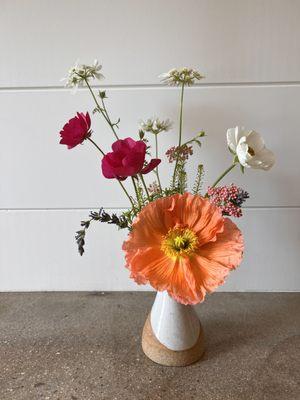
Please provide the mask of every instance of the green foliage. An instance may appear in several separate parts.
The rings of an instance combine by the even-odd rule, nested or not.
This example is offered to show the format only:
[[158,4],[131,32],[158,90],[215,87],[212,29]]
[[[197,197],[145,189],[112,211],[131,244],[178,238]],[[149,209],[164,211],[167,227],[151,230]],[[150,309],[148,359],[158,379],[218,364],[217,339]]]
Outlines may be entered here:
[[197,168],[197,173],[194,184],[192,191],[192,192],[195,196],[197,194],[199,195],[202,188],[202,181],[204,173],[204,169],[203,164],[199,164]]
[[139,132],[139,136],[140,140],[143,140],[145,135],[145,132],[144,131],[140,129]]
[[135,210],[131,209],[122,212],[121,217],[125,219],[127,222],[127,227],[129,231],[132,229],[132,224],[134,217],[135,219],[136,214]]
[[187,164],[183,161],[179,161],[175,172],[175,183],[174,187],[176,188],[177,192],[182,194],[183,193],[187,190],[187,174],[185,168],[185,164]]
[[195,137],[188,141],[183,144],[182,146],[195,143],[196,144],[200,147],[202,146],[202,144],[200,140],[199,139],[206,136],[205,132],[204,131],[200,131]]
[[108,98],[106,94],[106,92],[104,89],[103,91],[99,90],[98,94],[101,99],[103,99]]
[[135,179],[137,190],[136,194],[137,196],[138,203],[142,205],[145,204],[146,200],[146,197],[144,196],[144,192],[139,180],[135,178],[132,179]]

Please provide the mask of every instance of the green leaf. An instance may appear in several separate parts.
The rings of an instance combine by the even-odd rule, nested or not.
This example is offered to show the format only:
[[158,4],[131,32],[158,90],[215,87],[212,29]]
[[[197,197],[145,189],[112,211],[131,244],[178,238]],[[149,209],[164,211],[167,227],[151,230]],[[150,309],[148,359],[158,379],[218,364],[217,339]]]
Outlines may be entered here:
[[146,133],[142,130],[139,130],[139,138],[142,140],[144,138],[145,134]]
[[199,140],[195,139],[192,141],[195,142],[200,148],[202,145],[202,144]]
[[239,163],[239,161],[238,157],[234,152],[235,155],[233,161],[233,163],[236,163],[234,164]]
[[118,125],[120,122],[120,118],[118,118],[118,119],[113,125],[118,127]]
[[98,94],[101,99],[103,99],[107,98],[105,89],[104,91],[99,91]]

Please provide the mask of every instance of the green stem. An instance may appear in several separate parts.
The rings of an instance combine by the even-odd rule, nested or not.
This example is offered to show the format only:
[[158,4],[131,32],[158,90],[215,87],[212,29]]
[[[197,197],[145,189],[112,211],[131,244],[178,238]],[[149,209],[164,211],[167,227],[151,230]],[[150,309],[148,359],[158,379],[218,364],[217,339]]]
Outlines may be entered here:
[[[179,137],[178,148],[182,147],[181,146],[182,140],[182,135],[183,117],[183,108],[184,90],[184,83],[183,81],[181,88],[180,104],[179,123]],[[176,159],[176,161],[173,176],[173,187],[175,186],[175,182],[176,172],[178,164],[179,158],[179,150]]]
[[211,187],[212,188],[213,188],[228,174],[237,164],[235,161],[231,166],[224,171],[220,176],[213,184]]
[[129,200],[133,208],[134,210],[135,208],[135,206],[133,202],[131,197],[123,184],[119,179],[118,181],[119,183],[125,193]]
[[[159,174],[158,165],[156,168],[156,174],[160,190],[160,192],[162,192],[162,188],[160,179]],[[158,158],[158,134],[155,134],[155,143],[156,151],[155,155],[156,153],[156,158]]]
[[104,157],[105,155],[105,154],[99,146],[89,137],[86,138],[101,152]]
[[132,177],[132,180],[134,187],[136,195],[137,201],[139,205],[139,210],[141,210],[142,206],[141,208],[141,204],[139,196],[138,189],[136,185],[136,183],[134,179],[134,177]]
[[118,135],[116,133],[112,123],[111,122],[109,118],[110,117],[107,117],[105,113],[98,102],[98,101],[88,81],[88,79],[84,79],[87,86],[93,98],[98,110],[102,115],[108,124],[111,128],[116,139],[119,139]]
[[179,127],[179,142],[178,146],[180,147],[181,146],[182,138],[182,134],[183,116],[183,107],[184,89],[184,83],[182,83],[181,93],[180,102],[180,110]]
[[106,120],[108,122],[106,117],[103,113],[102,109],[98,102],[96,97],[88,81],[88,79],[85,79],[85,82],[93,98],[98,110],[99,110]]
[[119,139],[119,138],[115,130],[114,125],[113,123],[112,123],[107,110],[105,105],[104,100],[105,99],[101,98],[101,101],[104,113],[106,114],[107,120],[116,138]]
[[144,189],[145,189],[148,200],[150,203],[150,196],[145,182],[144,178],[142,174],[139,174],[139,176],[142,182]]

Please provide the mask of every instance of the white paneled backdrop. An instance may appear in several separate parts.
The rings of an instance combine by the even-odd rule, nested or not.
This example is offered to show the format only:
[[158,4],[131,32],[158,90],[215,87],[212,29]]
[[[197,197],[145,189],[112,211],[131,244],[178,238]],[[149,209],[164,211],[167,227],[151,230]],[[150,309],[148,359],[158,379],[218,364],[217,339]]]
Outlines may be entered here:
[[[105,181],[101,176],[99,155],[87,143],[70,151],[58,144],[60,127],[77,111],[92,111],[93,104],[86,90],[81,88],[74,96],[62,86],[60,79],[77,59],[89,64],[97,57],[102,64],[106,79],[103,84],[109,94],[108,105],[114,117],[121,117],[120,132],[124,137],[137,134],[139,120],[153,115],[177,121],[179,92],[175,89],[160,85],[157,75],[173,67],[190,66],[197,68],[207,77],[202,84],[187,90],[184,120],[184,134],[187,139],[202,128],[208,133],[202,149],[195,152],[195,162],[205,162],[205,187],[229,164],[232,158],[226,149],[225,134],[227,128],[240,124],[263,133],[268,146],[277,154],[277,163],[270,172],[247,171],[243,177],[238,170],[223,182],[240,184],[252,194],[242,218],[236,222],[244,231],[246,242],[245,258],[240,268],[231,274],[222,290],[233,291],[295,291],[300,289],[300,75],[300,0],[184,0],[0,0],[0,136],[0,291],[58,290],[141,290],[128,277],[120,247],[126,233],[116,231],[115,227],[94,223],[87,235],[86,254],[79,257],[73,235],[90,210],[102,206],[115,212],[128,204],[114,181]],[[112,139],[110,132],[97,115],[92,118],[95,137],[107,151]],[[176,130],[161,136],[163,154],[176,136]],[[163,172],[163,182],[168,183],[168,167]]]

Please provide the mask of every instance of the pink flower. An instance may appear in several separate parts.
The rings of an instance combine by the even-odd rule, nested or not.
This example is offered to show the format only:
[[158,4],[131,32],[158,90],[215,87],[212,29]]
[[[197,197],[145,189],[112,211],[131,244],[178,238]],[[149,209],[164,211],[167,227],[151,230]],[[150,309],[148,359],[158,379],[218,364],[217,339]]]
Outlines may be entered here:
[[169,161],[169,163],[171,163],[177,160],[180,161],[184,162],[188,159],[190,155],[193,155],[193,150],[192,146],[189,146],[185,144],[184,145],[175,147],[176,146],[171,147],[166,153],[166,155]]
[[148,165],[144,166],[146,151],[146,144],[142,141],[136,141],[131,138],[127,138],[123,140],[118,140],[112,144],[112,152],[106,154],[102,160],[102,172],[104,176],[109,179],[115,178],[120,180],[124,180],[129,176],[133,176],[139,174],[146,174],[152,171],[161,161],[160,159],[152,159]]
[[208,188],[207,195],[211,203],[217,205],[221,210],[223,215],[237,217],[242,217],[242,211],[241,207],[245,200],[249,198],[249,193],[233,184],[229,186],[211,187]]
[[64,126],[60,133],[61,139],[59,144],[64,144],[68,146],[68,150],[82,143],[86,138],[90,136],[91,132],[90,133],[91,121],[88,111],[86,114],[77,112],[77,115],[69,120]]

